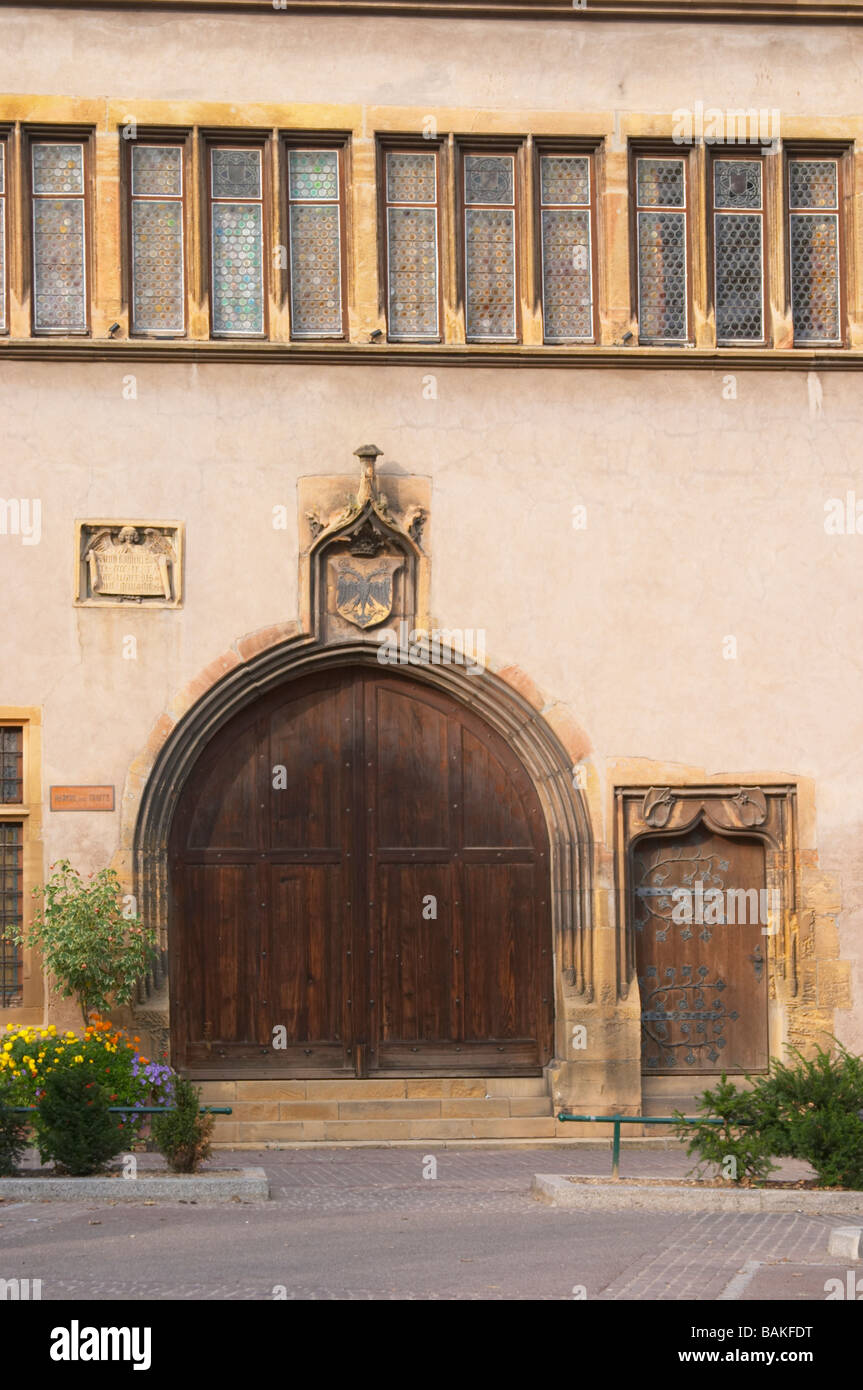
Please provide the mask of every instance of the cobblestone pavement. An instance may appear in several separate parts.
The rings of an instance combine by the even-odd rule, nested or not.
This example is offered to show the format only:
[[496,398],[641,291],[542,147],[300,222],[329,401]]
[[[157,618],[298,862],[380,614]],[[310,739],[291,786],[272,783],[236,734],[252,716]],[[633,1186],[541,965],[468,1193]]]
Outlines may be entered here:
[[[608,1173],[608,1151],[432,1151],[427,1154],[413,1150],[219,1152],[214,1166],[263,1165],[270,1177],[272,1201],[265,1205],[235,1203],[219,1208],[187,1203],[130,1206],[116,1203],[0,1203],[0,1278],[42,1278],[42,1299],[385,1300],[497,1300],[520,1299],[678,1300],[825,1299],[825,1281],[848,1276],[844,1264],[827,1256],[827,1235],[837,1218],[762,1214],[588,1213],[551,1209],[529,1197],[534,1172]],[[673,1152],[624,1153],[622,1175],[681,1175],[690,1167],[685,1155]],[[436,1158],[437,1177],[426,1177],[429,1155]]]

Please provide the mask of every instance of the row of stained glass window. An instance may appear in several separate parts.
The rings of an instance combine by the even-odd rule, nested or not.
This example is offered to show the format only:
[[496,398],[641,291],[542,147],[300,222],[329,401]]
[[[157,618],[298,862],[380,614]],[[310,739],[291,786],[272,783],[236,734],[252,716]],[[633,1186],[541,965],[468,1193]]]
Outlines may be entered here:
[[[713,163],[711,201],[714,296],[717,340],[719,344],[762,343],[765,339],[764,305],[765,275],[763,164],[759,159],[718,159]],[[641,343],[685,343],[689,338],[688,217],[687,165],[684,158],[638,158],[636,170],[639,324]],[[796,344],[841,344],[839,194],[837,159],[794,158],[789,160],[789,232],[792,312]]]
[[[226,145],[209,149],[212,324],[214,336],[262,336],[266,333],[263,150]],[[87,278],[84,144],[41,140],[32,145],[34,326],[36,332],[71,333],[87,331]],[[427,342],[440,337],[440,207],[437,153],[405,150],[386,153],[385,182],[389,338]],[[132,332],[178,335],[185,329],[184,177],[182,145],[141,144],[131,150]],[[337,149],[288,151],[289,274],[292,335],[301,338],[340,336],[343,330],[341,152]],[[463,231],[466,327],[468,340],[517,341],[517,222],[515,157],[511,154],[465,154],[463,162]],[[636,206],[639,336],[643,344],[682,343],[690,338],[688,251],[690,214],[685,156],[636,158]],[[542,154],[539,165],[542,289],[546,342],[593,341],[591,165],[588,155]],[[717,339],[721,343],[764,342],[764,216],[761,160],[721,158],[712,165],[712,236]],[[838,160],[795,157],[789,161],[790,265],[796,343],[841,343],[839,252]],[[5,329],[5,167],[0,143],[0,329]]]

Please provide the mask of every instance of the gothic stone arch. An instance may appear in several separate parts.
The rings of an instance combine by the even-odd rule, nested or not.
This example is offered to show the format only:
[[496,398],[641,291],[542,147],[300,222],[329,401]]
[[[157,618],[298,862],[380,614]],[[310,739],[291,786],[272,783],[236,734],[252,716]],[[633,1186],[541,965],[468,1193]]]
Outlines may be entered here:
[[[594,986],[592,936],[592,838],[585,800],[573,780],[572,758],[549,723],[529,700],[488,669],[467,669],[460,663],[411,665],[410,676],[447,693],[466,706],[505,739],[530,776],[544,812],[550,849],[551,911],[556,988],[555,1056],[566,1057],[564,1002],[592,1002]],[[172,937],[167,852],[172,820],[181,792],[199,756],[219,729],[251,702],[301,676],[350,664],[378,669],[378,644],[363,639],[330,645],[300,634],[239,661],[216,663],[213,681],[172,728],[167,720],[157,725],[157,738],[163,739],[153,760],[138,806],[132,845],[134,889],[142,917],[158,927],[162,952],[159,984],[163,982]],[[151,1015],[147,1024],[170,1044],[166,999],[160,1019]]]

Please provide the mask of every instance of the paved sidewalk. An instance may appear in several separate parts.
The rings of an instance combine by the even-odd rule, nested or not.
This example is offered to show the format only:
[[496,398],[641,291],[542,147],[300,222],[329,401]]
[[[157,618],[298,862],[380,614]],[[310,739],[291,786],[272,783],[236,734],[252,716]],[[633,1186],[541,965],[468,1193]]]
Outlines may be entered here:
[[[264,1165],[269,1175],[273,1200],[263,1207],[238,1203],[217,1209],[183,1203],[153,1205],[0,1203],[0,1278],[42,1278],[42,1299],[272,1299],[283,1292],[288,1299],[495,1299],[567,1300],[579,1296],[601,1300],[759,1298],[824,1300],[826,1279],[846,1279],[845,1265],[826,1256],[831,1219],[798,1215],[688,1216],[681,1214],[567,1212],[546,1207],[530,1198],[529,1185],[535,1171],[609,1173],[610,1155],[602,1152],[432,1150],[371,1149],[218,1153],[213,1166]],[[676,1152],[633,1152],[623,1156],[622,1175],[684,1174],[691,1161]],[[436,1158],[437,1177],[428,1177],[427,1155]]]

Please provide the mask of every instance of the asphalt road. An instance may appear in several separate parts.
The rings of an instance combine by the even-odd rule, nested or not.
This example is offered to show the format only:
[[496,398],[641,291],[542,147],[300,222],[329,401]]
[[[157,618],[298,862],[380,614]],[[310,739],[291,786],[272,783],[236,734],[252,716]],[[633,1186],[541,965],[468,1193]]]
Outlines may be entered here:
[[[270,1176],[272,1200],[265,1205],[238,1203],[218,1207],[178,1203],[148,1206],[113,1203],[0,1203],[0,1278],[42,1279],[42,1300],[154,1299],[159,1300],[538,1300],[825,1300],[828,1279],[848,1280],[844,1263],[827,1256],[828,1231],[838,1219],[800,1215],[711,1215],[569,1212],[545,1207],[528,1195],[533,1172],[606,1173],[608,1152],[443,1151],[436,1155],[437,1177],[424,1177],[430,1166],[420,1150],[219,1152],[217,1166],[263,1165]],[[622,1174],[683,1173],[689,1161],[677,1153],[625,1153]]]

